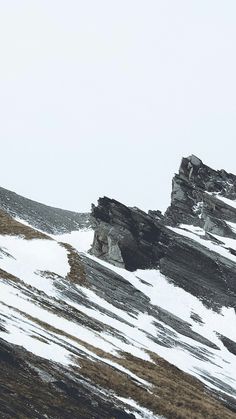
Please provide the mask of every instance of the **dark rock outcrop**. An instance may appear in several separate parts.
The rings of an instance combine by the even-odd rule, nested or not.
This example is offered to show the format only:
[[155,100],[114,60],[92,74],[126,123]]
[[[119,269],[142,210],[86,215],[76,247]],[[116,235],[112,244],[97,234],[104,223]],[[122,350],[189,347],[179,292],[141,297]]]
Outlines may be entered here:
[[115,200],[105,197],[99,199],[98,206],[92,206],[92,217],[95,229],[95,235],[91,253],[96,256],[112,263],[117,266],[126,268],[132,271],[138,268],[150,268],[158,266],[158,262],[163,255],[167,239],[166,233],[154,218],[142,211],[135,208],[129,208]]
[[228,338],[222,335],[219,335],[219,336],[221,340],[224,345],[228,350],[230,352],[234,355],[236,356],[236,342],[235,342]]
[[[171,230],[168,226],[175,226],[180,223],[197,225],[205,231],[205,239],[210,240],[218,244],[223,244],[211,234],[233,238],[235,239],[236,235],[226,221],[236,222],[236,209],[207,192],[213,191],[221,194],[221,196],[233,197],[236,190],[236,177],[223,171],[216,171],[206,166],[195,155],[183,159],[180,167],[179,174],[174,177],[171,205],[164,216],[158,211],[151,211],[147,214],[136,208],[129,208],[122,204],[106,197],[99,199],[98,205],[92,207],[92,216],[95,232],[93,245],[91,250],[92,254],[119,267],[124,267],[129,270],[159,268],[161,273],[178,285],[199,298],[212,307],[217,308],[223,305],[236,307],[236,286],[235,275],[236,263],[211,250],[194,240],[180,235]],[[229,249],[234,255],[234,249]]]
[[165,257],[160,260],[160,272],[168,278],[172,280],[175,284],[199,298],[207,305],[216,309],[224,306],[222,305],[236,307],[236,287],[235,274],[236,264],[230,260],[225,258],[217,253],[213,252],[191,239],[175,236],[170,242]]
[[205,230],[219,235],[236,238],[236,235],[228,226],[225,221],[236,222],[236,210],[224,202],[217,198],[218,195],[229,199],[236,199],[236,176],[228,173],[223,170],[216,171],[207,166],[199,159],[193,155],[183,159],[180,166],[179,173],[174,176],[172,183],[171,205],[167,210],[165,214],[165,223],[174,226],[181,224],[190,224],[204,228]]

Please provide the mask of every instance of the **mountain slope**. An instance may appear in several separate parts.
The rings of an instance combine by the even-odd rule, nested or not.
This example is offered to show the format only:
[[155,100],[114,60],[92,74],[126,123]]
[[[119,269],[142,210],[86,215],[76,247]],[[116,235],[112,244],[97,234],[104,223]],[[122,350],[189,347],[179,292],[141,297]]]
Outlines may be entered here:
[[[236,418],[236,373],[235,294],[236,244],[233,230],[235,202],[225,186],[225,177],[234,175],[224,174],[221,187],[218,173],[208,168],[197,158],[191,156],[182,162],[179,174],[174,177],[171,207],[163,217],[157,210],[147,214],[135,208],[129,208],[112,199],[102,198],[92,210],[92,228],[79,230],[77,226],[70,234],[58,225],[56,229],[54,219],[47,226],[48,232],[56,231],[49,236],[18,222],[2,211],[3,221],[0,225],[0,361],[2,374],[0,380],[0,415],[5,418],[152,418]],[[205,181],[207,172],[218,189],[209,191],[198,179],[198,168]],[[210,231],[206,222],[209,212],[215,224],[225,225],[223,231]],[[40,225],[42,213],[38,209],[34,214],[34,225]],[[176,199],[175,178],[181,187]],[[3,200],[8,213],[13,213],[8,203]],[[14,215],[23,219],[22,212]],[[210,211],[213,201],[214,211]]]
[[85,213],[80,213],[51,207],[34,201],[23,197],[15,193],[1,187],[0,188],[0,208],[8,213],[12,216],[30,224],[30,225],[47,233],[58,234],[69,232],[90,226],[89,225],[89,214]]

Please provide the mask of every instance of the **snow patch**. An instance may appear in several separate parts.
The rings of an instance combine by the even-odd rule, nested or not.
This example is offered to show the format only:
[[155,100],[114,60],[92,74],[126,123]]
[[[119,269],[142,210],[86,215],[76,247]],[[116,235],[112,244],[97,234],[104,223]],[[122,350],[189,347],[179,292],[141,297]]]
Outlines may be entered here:
[[[129,398],[125,398],[116,396],[117,399],[126,404],[130,406],[136,410],[132,410],[131,411],[127,410],[126,409],[127,413],[132,413],[135,417],[137,419],[164,419],[164,417],[163,416],[155,415],[150,411],[147,409],[142,407],[136,402],[133,399]],[[139,413],[136,412],[138,411]]]
[[1,268],[25,282],[25,283],[34,287],[44,292],[48,295],[56,296],[52,280],[38,275],[38,271],[47,271],[55,273],[60,276],[65,277],[70,270],[67,256],[67,252],[65,248],[55,241],[42,239],[26,240],[20,237],[10,236],[0,236],[0,248],[9,253],[12,257],[3,256],[1,260]]
[[51,237],[57,240],[57,241],[67,243],[71,245],[77,250],[80,252],[85,252],[89,250],[93,242],[94,231],[91,229],[83,229],[85,230],[74,231],[60,235],[51,235]]

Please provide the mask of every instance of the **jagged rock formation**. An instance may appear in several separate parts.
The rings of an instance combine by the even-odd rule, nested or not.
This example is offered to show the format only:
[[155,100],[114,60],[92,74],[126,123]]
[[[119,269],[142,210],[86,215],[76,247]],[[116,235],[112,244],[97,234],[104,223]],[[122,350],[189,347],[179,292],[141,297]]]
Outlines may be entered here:
[[[34,202],[2,189],[0,195],[0,418],[23,418],[146,419],[162,418],[171,419],[232,419],[236,417],[236,313],[236,236],[236,177],[223,171],[216,171],[203,164],[197,157],[191,156],[182,160],[179,172],[174,178],[171,204],[164,216],[157,210],[146,213],[135,207],[130,208],[110,198],[100,198],[97,206],[92,207],[91,217],[93,232],[88,216],[55,209]],[[27,226],[11,217],[21,218],[32,226]]]
[[83,228],[88,228],[90,225],[90,215],[87,213],[79,213],[71,211],[59,209],[42,204],[23,197],[15,193],[0,187],[0,208],[13,217],[17,217],[23,221],[28,223],[34,227],[47,233],[56,234],[60,234],[69,232]]
[[223,236],[235,238],[235,234],[226,223],[226,221],[236,222],[236,209],[219,200],[217,197],[224,197],[232,200],[236,199],[236,175],[226,173],[224,170],[216,171],[203,164],[201,160],[194,156],[191,156],[187,158],[183,158],[180,167],[179,172],[173,179],[171,201],[171,205],[166,212],[165,217],[165,223],[174,226],[182,223],[187,224],[191,224],[202,227],[206,231]]
[[[97,207],[93,207],[92,214],[95,230],[93,245],[91,251],[93,255],[120,267],[124,267],[129,270],[159,268],[161,273],[189,292],[205,301],[213,307],[225,305],[235,306],[236,289],[235,272],[235,263],[212,251],[186,237],[181,237],[165,225],[167,217],[159,219],[134,208],[128,208],[116,201],[105,197],[99,199]],[[168,213],[175,213],[176,209],[168,209]],[[187,207],[186,212],[190,209]]]
[[93,206],[92,211],[92,215],[95,227],[95,234],[92,249],[92,254],[110,262],[117,266],[124,267],[129,270],[133,270],[157,266],[159,260],[164,253],[164,248],[167,240],[166,233],[158,222],[153,222],[153,217],[136,208],[129,208],[122,204],[114,200],[105,197],[99,199],[97,207]]

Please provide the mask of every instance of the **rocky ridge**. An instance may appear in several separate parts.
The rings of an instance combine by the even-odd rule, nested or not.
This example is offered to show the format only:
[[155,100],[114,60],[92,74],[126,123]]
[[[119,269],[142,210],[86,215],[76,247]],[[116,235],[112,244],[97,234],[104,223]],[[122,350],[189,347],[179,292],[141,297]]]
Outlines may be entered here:
[[[95,256],[115,265],[133,271],[137,269],[159,269],[162,274],[187,291],[200,298],[213,307],[228,305],[235,307],[236,288],[235,275],[235,262],[203,245],[209,240],[222,245],[221,237],[236,239],[236,234],[227,222],[236,223],[236,209],[220,199],[220,197],[230,199],[236,195],[236,177],[223,171],[216,171],[206,166],[194,155],[188,158],[183,158],[178,175],[174,176],[171,203],[163,217],[159,212],[151,211],[147,214],[136,208],[128,208],[119,202],[105,197],[99,199],[97,206],[92,208],[92,218],[95,229],[94,241],[91,252]],[[202,244],[187,236],[179,235],[180,232],[169,227],[177,227],[183,223],[186,227],[190,225],[201,228]],[[230,252],[234,253],[233,249],[229,248]]]
[[226,221],[236,222],[236,208],[232,207],[232,202],[227,203],[219,199],[220,197],[232,200],[236,200],[236,176],[232,174],[228,174],[225,170],[221,170],[217,171],[207,166],[198,157],[191,156],[187,158],[183,158],[179,169],[179,173],[174,176],[172,186],[171,205],[167,210],[165,216],[165,222],[166,224],[175,226],[182,223],[186,224],[190,224],[202,227],[206,232],[213,233],[223,236],[235,238],[235,234],[227,224]]
[[[194,156],[182,159],[179,173],[174,177],[171,204],[164,216],[157,210],[146,213],[136,208],[130,208],[110,198],[100,198],[97,206],[92,206],[91,221],[81,221],[81,214],[72,216],[62,210],[46,209],[39,204],[12,195],[6,191],[1,195],[0,234],[0,361],[1,368],[0,389],[0,416],[4,418],[101,418],[129,419],[133,418],[204,419],[235,418],[236,412],[235,300],[236,289],[235,276],[236,263],[235,222],[235,175],[211,169]],[[25,226],[11,217],[26,221],[30,226]],[[87,240],[93,236],[90,252]]]
[[90,225],[89,220],[91,216],[87,213],[79,213],[75,212],[52,207],[39,203],[27,198],[25,198],[15,193],[4,188],[0,187],[0,208],[11,216],[29,224],[35,228],[47,233],[54,234],[59,234],[66,233],[84,228],[88,228]]

